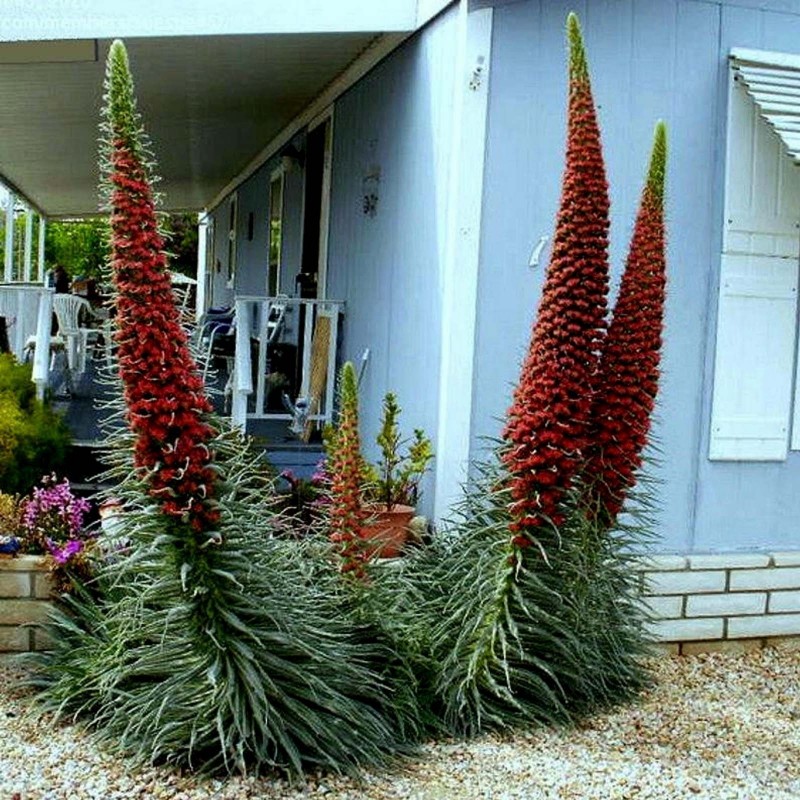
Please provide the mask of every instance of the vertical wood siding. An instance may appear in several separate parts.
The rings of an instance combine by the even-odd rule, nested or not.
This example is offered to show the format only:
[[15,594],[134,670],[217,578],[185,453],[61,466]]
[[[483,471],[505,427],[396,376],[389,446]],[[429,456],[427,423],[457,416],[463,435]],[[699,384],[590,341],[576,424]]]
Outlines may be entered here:
[[[369,347],[370,357],[361,385],[362,433],[369,456],[374,456],[381,399],[387,388],[396,392],[403,411],[400,424],[406,433],[419,426],[434,437],[437,426],[441,283],[445,235],[445,217],[455,45],[455,9],[441,16],[391,56],[336,103],[334,114],[333,166],[328,269],[328,297],[347,301],[343,333],[343,356],[359,365],[362,354]],[[423,509],[430,513],[432,496],[430,480],[423,494]],[[364,206],[365,194],[377,194],[373,215]]]

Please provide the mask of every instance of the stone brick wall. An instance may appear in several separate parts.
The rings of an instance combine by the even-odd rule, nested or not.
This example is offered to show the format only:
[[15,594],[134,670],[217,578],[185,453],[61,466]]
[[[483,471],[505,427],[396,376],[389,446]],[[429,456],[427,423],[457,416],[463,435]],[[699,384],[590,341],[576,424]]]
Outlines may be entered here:
[[29,627],[23,627],[27,623],[37,623],[45,620],[48,612],[51,587],[49,577],[39,556],[20,556],[16,558],[0,558],[0,653],[17,652],[39,649],[43,649],[45,643],[41,633]]
[[687,653],[719,649],[746,649],[789,637],[800,637],[800,551],[765,553],[745,553],[650,556],[640,562],[645,601],[654,619],[651,624],[653,639],[670,651]]

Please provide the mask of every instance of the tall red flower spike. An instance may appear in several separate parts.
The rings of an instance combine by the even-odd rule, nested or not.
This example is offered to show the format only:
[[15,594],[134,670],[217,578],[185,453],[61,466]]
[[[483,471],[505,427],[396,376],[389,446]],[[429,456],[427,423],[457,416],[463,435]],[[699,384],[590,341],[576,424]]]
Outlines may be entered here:
[[651,160],[618,297],[603,352],[593,414],[594,443],[585,474],[591,488],[591,511],[604,510],[611,524],[621,509],[627,491],[634,485],[648,436],[658,385],[666,279],[664,204],[664,190],[667,147],[665,125],[661,121],[656,126]]
[[558,506],[583,461],[591,409],[591,386],[604,336],[607,305],[609,202],[601,145],[584,46],[577,17],[570,13],[567,24],[570,53],[568,125],[566,163],[552,254],[531,342],[509,412],[503,436],[508,444],[502,459],[510,473],[514,542],[523,548],[529,541],[524,532],[549,521],[558,525],[564,520]]
[[364,515],[361,502],[362,464],[359,429],[358,390],[356,371],[351,362],[346,362],[340,371],[340,409],[336,428],[328,440],[328,469],[330,480],[330,493],[329,516],[331,533],[329,539],[339,545],[339,551],[343,559],[342,572],[352,571],[359,576],[363,571],[364,557],[358,534]]
[[118,358],[129,425],[136,436],[135,463],[149,483],[149,493],[160,500],[165,514],[188,523],[196,532],[214,528],[219,515],[213,500],[215,474],[210,467],[213,455],[208,445],[214,433],[203,417],[212,410],[196,365],[192,359],[171,290],[171,284],[146,163],[146,143],[137,111],[126,50],[121,42],[115,41],[110,49],[106,78],[105,131],[107,138],[111,215],[111,263],[116,292]]

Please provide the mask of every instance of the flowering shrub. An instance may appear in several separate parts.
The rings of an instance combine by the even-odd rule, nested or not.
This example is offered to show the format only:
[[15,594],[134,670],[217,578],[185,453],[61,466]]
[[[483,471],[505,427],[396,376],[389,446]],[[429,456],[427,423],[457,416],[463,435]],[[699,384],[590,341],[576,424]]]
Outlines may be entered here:
[[33,554],[44,554],[49,557],[51,572],[57,587],[61,591],[70,591],[73,577],[85,580],[90,574],[87,552],[93,539],[84,529],[85,519],[91,508],[89,501],[74,495],[66,478],[59,483],[55,474],[42,477],[41,486],[34,488],[31,496],[21,503],[21,551]]
[[524,532],[548,522],[559,525],[564,521],[559,505],[582,463],[591,411],[591,380],[597,369],[604,334],[607,304],[609,201],[600,138],[585,53],[578,20],[572,13],[567,20],[570,50],[568,128],[566,163],[553,249],[531,342],[507,418],[504,437],[508,445],[503,458],[510,475],[514,544],[524,547],[530,543]]
[[20,550],[20,542],[18,536],[20,525],[20,516],[19,501],[16,496],[0,492],[0,555],[14,555]]
[[19,500],[17,496],[0,492],[0,533],[10,535],[18,534],[21,523],[20,514]]
[[34,385],[31,380],[31,364],[17,364],[11,354],[0,354],[0,491],[15,494],[27,492],[45,470],[62,468],[71,436],[68,428],[60,415],[55,412],[49,404],[36,398]]

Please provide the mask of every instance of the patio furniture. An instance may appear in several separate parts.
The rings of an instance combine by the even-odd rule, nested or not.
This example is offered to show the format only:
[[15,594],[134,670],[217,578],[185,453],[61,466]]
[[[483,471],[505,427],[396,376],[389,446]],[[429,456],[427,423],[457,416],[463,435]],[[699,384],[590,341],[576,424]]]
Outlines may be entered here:
[[69,294],[56,294],[53,298],[53,309],[59,325],[59,335],[65,342],[69,369],[82,373],[86,370],[86,356],[90,343],[95,346],[101,337],[107,337],[107,332],[102,328],[94,328],[80,327],[80,313],[84,309],[92,320],[98,317],[88,300],[80,296]]

